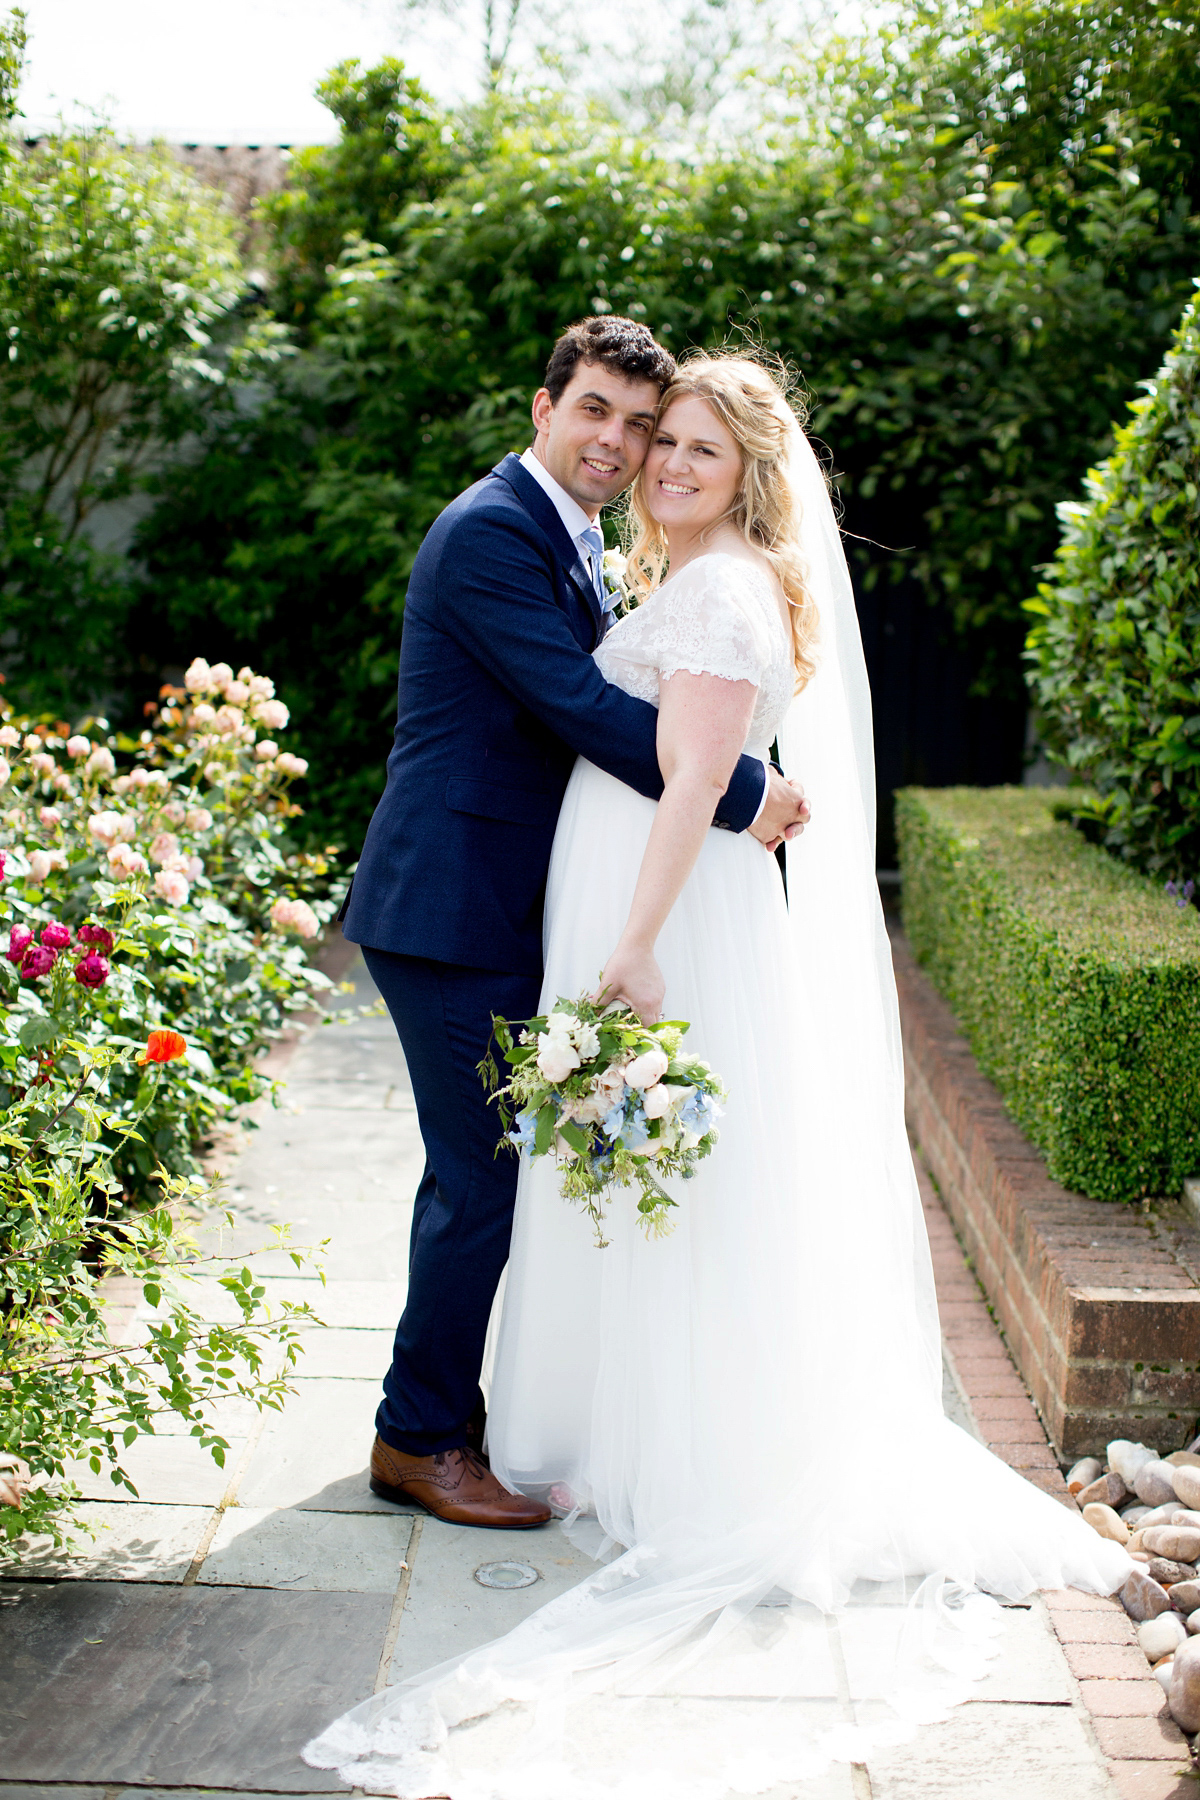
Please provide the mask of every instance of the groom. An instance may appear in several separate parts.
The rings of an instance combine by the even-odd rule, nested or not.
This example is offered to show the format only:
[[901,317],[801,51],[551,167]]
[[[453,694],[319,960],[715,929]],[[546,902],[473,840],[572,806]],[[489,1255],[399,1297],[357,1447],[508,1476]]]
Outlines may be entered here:
[[[607,314],[575,323],[557,341],[532,409],[536,436],[522,456],[512,454],[449,505],[427,533],[409,582],[400,660],[397,722],[385,789],[372,820],[344,914],[346,937],[359,945],[399,1033],[413,1087],[427,1161],[414,1206],[407,1305],[398,1326],[371,1458],[371,1491],[466,1526],[527,1528],[549,1520],[549,1508],[503,1488],[482,1457],[484,1410],[479,1381],[489,1313],[508,1254],[518,1169],[516,1157],[496,1153],[499,1126],[475,1069],[489,1041],[492,1012],[517,1020],[537,1012],[542,970],[542,907],[555,824],[573,761],[580,754],[650,799],[661,794],[654,708],[605,683],[591,655],[610,621],[598,513],[637,476],[650,442],[657,406],[676,365],[644,325]],[[773,843],[801,826],[808,813],[799,791],[753,757],[742,757],[718,808],[716,824]]]

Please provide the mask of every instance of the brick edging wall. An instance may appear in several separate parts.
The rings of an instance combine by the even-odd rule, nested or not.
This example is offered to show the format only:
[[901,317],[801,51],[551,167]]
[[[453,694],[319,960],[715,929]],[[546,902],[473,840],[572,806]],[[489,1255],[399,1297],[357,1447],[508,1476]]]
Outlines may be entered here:
[[1200,1294],[1189,1235],[1183,1228],[1159,1229],[1144,1209],[1091,1201],[1053,1182],[1040,1157],[1010,1117],[993,1085],[982,1075],[949,1009],[920,970],[902,933],[896,931],[892,942],[904,1041],[907,1116],[911,1128],[976,1270],[1055,1448],[1064,1459],[1098,1451],[1114,1438],[1129,1437],[1168,1452],[1191,1440],[1200,1406]]

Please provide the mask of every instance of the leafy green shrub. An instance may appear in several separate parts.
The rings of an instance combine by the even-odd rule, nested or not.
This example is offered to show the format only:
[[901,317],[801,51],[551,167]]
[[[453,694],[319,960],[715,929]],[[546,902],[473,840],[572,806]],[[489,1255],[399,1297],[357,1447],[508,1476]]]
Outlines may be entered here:
[[1142,0],[1115,9],[1100,0],[1024,0],[995,7],[924,6],[799,72],[801,124],[777,130],[769,148],[670,156],[659,131],[642,135],[544,93],[443,113],[393,64],[334,71],[321,92],[342,125],[340,142],[298,154],[290,187],[262,210],[276,235],[271,301],[297,333],[297,354],[265,369],[250,389],[201,387],[186,458],[156,478],[157,501],[135,547],[146,576],[131,638],[160,667],[175,662],[201,629],[225,658],[272,668],[312,765],[312,807],[327,831],[357,845],[380,786],[390,736],[407,577],[424,530],[453,494],[530,436],[528,406],[556,332],[590,310],[632,311],[677,348],[717,342],[744,326],[798,362],[814,397],[814,430],[832,446],[839,470],[860,582],[916,577],[949,636],[969,643],[963,679],[1023,709],[1021,600],[1058,539],[1052,507],[1100,453],[1120,402],[1159,359],[1199,261],[1200,111],[1192,101],[1200,8]]
[[[22,1555],[22,1539],[47,1533],[57,1545],[69,1539],[78,1492],[69,1464],[83,1461],[97,1474],[107,1465],[113,1484],[137,1493],[121,1463],[122,1452],[166,1413],[181,1419],[221,1467],[229,1445],[215,1426],[214,1407],[236,1395],[260,1406],[280,1406],[299,1350],[299,1332],[316,1318],[309,1306],[286,1302],[272,1311],[247,1261],[201,1252],[181,1221],[185,1207],[212,1198],[204,1183],[162,1175],[157,1205],[132,1216],[108,1211],[123,1191],[113,1155],[143,1137],[147,1118],[174,1111],[168,1091],[178,1077],[169,1068],[183,1039],[154,1033],[140,1059],[131,1048],[96,1041],[95,991],[81,987],[73,1018],[49,1051],[39,1044],[38,1075],[0,1112],[0,1559]],[[113,1276],[136,1284],[152,1313],[145,1331],[133,1345],[109,1333],[102,1283]],[[235,1323],[209,1324],[194,1301],[198,1276],[217,1282],[233,1305]],[[131,1114],[120,1094],[127,1076],[143,1091],[140,1109]],[[288,1245],[287,1227],[279,1227],[273,1239]],[[306,1252],[291,1250],[298,1268],[308,1260]]]
[[1055,814],[1062,803],[1053,790],[1021,788],[931,790],[910,788],[896,796],[905,926],[917,956],[953,1010],[981,1065],[1059,1182],[1096,1199],[1119,1200],[1179,1192],[1183,1179],[1200,1169],[1200,917],[1174,904],[1151,882],[1092,844]]
[[272,1089],[256,1060],[291,1012],[308,1007],[329,980],[309,964],[303,945],[333,912],[328,859],[293,849],[287,836],[297,808],[289,794],[306,765],[274,741],[289,719],[268,678],[197,661],[138,739],[115,738],[94,721],[85,731],[6,717],[0,728],[0,875],[0,915],[8,927],[8,947],[0,957],[0,1119],[65,1062],[69,1073],[79,1053],[66,1045],[131,1052],[159,1027],[181,1032],[188,1043],[187,1068],[167,1085],[149,1079],[127,1056],[111,1064],[106,1089],[109,1120],[140,1120],[138,1134],[105,1135],[105,1148],[127,1197],[146,1198],[155,1168],[195,1174],[197,1149],[217,1121]]
[[1131,403],[1132,421],[1117,429],[1114,453],[1086,478],[1087,501],[1059,506],[1064,538],[1037,599],[1025,605],[1039,619],[1029,636],[1027,654],[1043,739],[1050,751],[1096,789],[1078,815],[1111,849],[1145,869],[1181,879],[1200,872],[1200,315],[1194,303],[1185,313],[1162,368],[1143,398]]

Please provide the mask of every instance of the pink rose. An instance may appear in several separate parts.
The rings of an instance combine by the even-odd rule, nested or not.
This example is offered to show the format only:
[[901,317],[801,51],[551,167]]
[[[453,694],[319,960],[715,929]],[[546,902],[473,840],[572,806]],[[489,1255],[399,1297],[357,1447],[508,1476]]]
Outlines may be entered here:
[[108,863],[119,878],[148,872],[148,864],[144,856],[134,850],[125,842],[118,842],[108,850]]
[[39,849],[32,852],[29,857],[29,872],[27,879],[32,885],[41,885],[45,882],[54,866],[54,860],[50,852]]
[[35,773],[41,775],[49,775],[55,773],[57,766],[53,756],[43,752],[38,752],[30,757],[30,766]]
[[225,698],[233,706],[242,707],[251,697],[251,690],[249,685],[238,679],[232,679],[225,686]]
[[223,705],[218,709],[213,722],[215,731],[224,736],[231,736],[240,731],[244,721],[244,715],[238,707],[233,705]]
[[106,746],[100,746],[92,750],[85,764],[85,774],[92,776],[104,775],[111,776],[115,773],[115,760],[111,751]]
[[273,680],[267,676],[254,674],[247,668],[239,672],[239,679],[245,681],[250,688],[253,695],[261,699],[270,699],[274,697],[275,689]]
[[25,953],[20,966],[21,979],[36,980],[50,971],[57,960],[57,951],[35,944],[29,946]]
[[189,884],[186,877],[177,869],[162,869],[155,876],[155,888],[160,897],[173,907],[183,906],[189,897]]
[[160,832],[152,841],[149,853],[151,861],[163,865],[179,855],[180,847],[178,838],[170,832]]
[[44,828],[51,829],[56,828],[62,822],[62,815],[56,807],[46,806],[39,809],[39,819]]
[[90,946],[105,956],[111,953],[114,941],[112,933],[106,928],[94,923],[87,923],[78,928],[77,941]]
[[0,787],[6,785],[10,778],[11,774],[11,769],[9,764],[5,758],[0,757]]
[[170,801],[163,809],[163,813],[169,822],[177,826],[184,824],[187,816],[185,807],[179,801]]
[[255,720],[262,726],[272,731],[286,729],[290,715],[288,707],[282,702],[273,698],[257,699],[253,709]]
[[10,725],[4,725],[0,730],[0,747],[8,749],[14,749],[19,747],[21,743],[20,733]]
[[212,813],[207,808],[191,808],[186,815],[186,825],[188,830],[194,832],[204,832],[211,828],[213,821]]
[[70,945],[72,937],[71,930],[61,922],[51,921],[46,924],[40,934],[40,941],[42,945],[56,951],[64,949]]
[[86,987],[94,989],[103,985],[108,979],[110,972],[110,966],[107,960],[97,952],[91,951],[75,966],[74,977],[77,982]]
[[52,779],[52,784],[56,790],[64,794],[71,793],[71,783],[69,775],[64,771],[57,769]]
[[70,736],[66,743],[66,749],[68,756],[75,760],[87,757],[91,751],[92,747],[90,740],[85,736],[78,734]]
[[221,662],[211,666],[210,675],[211,686],[219,690],[223,691],[233,678],[233,671],[228,663]]
[[282,898],[273,903],[270,913],[271,921],[279,929],[296,931],[299,935],[307,939],[316,936],[319,930],[319,921],[309,905],[305,901]]
[[194,706],[191,717],[193,725],[201,725],[209,723],[216,718],[216,710],[205,701]]
[[261,761],[273,761],[279,753],[277,744],[268,738],[256,743],[255,752],[256,758]]
[[194,883],[204,874],[204,866],[202,860],[199,856],[193,855],[182,860],[182,870],[189,882]]
[[105,846],[112,846],[122,834],[122,815],[114,811],[104,811],[90,816],[87,822],[87,828],[90,835]]
[[119,795],[123,795],[128,792],[132,785],[132,778],[126,774],[117,778],[113,783],[113,791]]
[[275,766],[278,771],[288,777],[297,778],[303,777],[307,774],[309,765],[306,759],[300,758],[289,752],[284,752],[275,760]]
[[33,931],[24,925],[13,925],[10,930],[8,947],[5,953],[9,961],[14,964],[19,964],[33,939]]
[[212,678],[212,672],[207,662],[202,658],[196,657],[186,672],[184,679],[185,685],[190,693],[207,692],[215,685]]

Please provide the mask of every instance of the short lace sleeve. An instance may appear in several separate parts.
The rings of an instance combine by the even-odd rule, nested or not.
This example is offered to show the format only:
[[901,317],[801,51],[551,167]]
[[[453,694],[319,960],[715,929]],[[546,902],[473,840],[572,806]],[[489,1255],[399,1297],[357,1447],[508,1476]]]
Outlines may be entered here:
[[656,597],[653,624],[648,617],[644,648],[663,680],[678,672],[716,675],[731,680],[747,680],[759,686],[773,654],[768,608],[776,608],[766,580],[755,568],[735,557],[716,553],[698,559],[667,584]]

